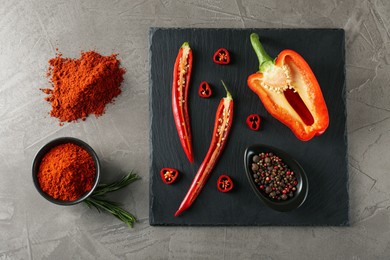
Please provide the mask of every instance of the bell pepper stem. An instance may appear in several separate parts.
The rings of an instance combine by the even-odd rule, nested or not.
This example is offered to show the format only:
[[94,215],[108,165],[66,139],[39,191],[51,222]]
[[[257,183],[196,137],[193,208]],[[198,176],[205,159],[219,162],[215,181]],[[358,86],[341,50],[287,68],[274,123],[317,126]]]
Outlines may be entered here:
[[258,34],[254,33],[253,32],[250,36],[251,43],[254,50],[258,58],[259,62],[259,70],[260,72],[264,72],[267,68],[273,65],[274,65],[274,63],[273,59],[269,56],[260,42]]

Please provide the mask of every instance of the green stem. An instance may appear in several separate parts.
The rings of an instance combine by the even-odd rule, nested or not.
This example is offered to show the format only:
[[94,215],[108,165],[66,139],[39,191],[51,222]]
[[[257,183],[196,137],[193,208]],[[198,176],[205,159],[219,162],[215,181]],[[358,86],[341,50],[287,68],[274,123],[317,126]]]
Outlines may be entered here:
[[258,58],[259,62],[259,70],[260,72],[264,72],[269,66],[274,65],[274,63],[272,59],[267,53],[264,49],[264,48],[260,42],[258,34],[254,33],[253,32],[250,36],[251,43],[254,50]]
[[181,47],[182,48],[186,47],[190,47],[189,44],[189,42],[184,42]]
[[227,93],[227,96],[225,97],[232,99],[232,96],[228,90],[227,86],[226,85],[222,79],[221,82]]

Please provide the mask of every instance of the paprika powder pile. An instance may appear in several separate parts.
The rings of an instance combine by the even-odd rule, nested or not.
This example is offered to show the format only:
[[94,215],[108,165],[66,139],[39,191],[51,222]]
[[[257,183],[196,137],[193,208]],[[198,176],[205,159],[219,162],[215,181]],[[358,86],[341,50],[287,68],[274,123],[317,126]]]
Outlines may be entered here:
[[86,150],[79,146],[72,143],[65,143],[57,146],[51,149],[42,159],[37,176],[38,182],[43,192],[49,195],[55,199],[66,201],[73,201],[78,199],[84,194],[92,189],[96,175],[96,169],[93,158],[91,156]]
[[51,81],[53,88],[40,89],[49,96],[44,99],[51,103],[52,109],[50,113],[51,117],[57,117],[61,123],[75,121],[79,119],[85,120],[89,114],[95,114],[96,117],[101,116],[105,110],[105,106],[121,93],[120,85],[123,80],[123,76],[125,73],[125,69],[120,67],[120,62],[117,58],[117,54],[113,54],[109,56],[103,56],[93,50],[86,52],[82,52],[80,59],[63,58],[61,53],[58,53],[56,57],[49,60],[49,68],[47,74]]

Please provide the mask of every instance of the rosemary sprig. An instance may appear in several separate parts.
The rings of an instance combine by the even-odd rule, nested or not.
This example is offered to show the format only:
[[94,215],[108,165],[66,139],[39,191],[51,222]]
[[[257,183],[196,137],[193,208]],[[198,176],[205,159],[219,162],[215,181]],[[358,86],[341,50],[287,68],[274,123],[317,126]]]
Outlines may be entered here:
[[120,207],[117,203],[99,198],[89,197],[89,198],[85,200],[86,203],[89,207],[94,206],[100,213],[102,209],[103,210],[111,214],[126,224],[130,227],[133,227],[133,225],[136,221],[136,218],[130,213]]
[[126,224],[130,227],[133,227],[133,225],[137,220],[133,215],[120,207],[120,204],[115,202],[104,199],[104,194],[118,190],[132,183],[141,178],[137,174],[132,171],[131,172],[118,181],[114,182],[110,184],[102,184],[97,187],[90,197],[83,201],[90,207],[94,207],[100,212],[105,211],[111,214]]
[[102,184],[98,185],[98,186],[92,194],[93,198],[95,196],[101,196],[109,192],[112,192],[120,189],[134,182],[135,181],[140,179],[140,178],[137,174],[132,171],[131,172],[118,181],[114,182],[110,184]]

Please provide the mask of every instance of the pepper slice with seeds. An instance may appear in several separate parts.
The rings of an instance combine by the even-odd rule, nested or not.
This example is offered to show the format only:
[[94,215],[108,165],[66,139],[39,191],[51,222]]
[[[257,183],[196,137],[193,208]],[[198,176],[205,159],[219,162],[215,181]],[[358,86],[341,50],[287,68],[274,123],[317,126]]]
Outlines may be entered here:
[[229,191],[233,189],[233,182],[231,178],[229,176],[225,175],[222,175],[218,178],[217,183],[217,187],[219,191],[224,193]]
[[177,178],[179,174],[178,170],[177,170],[173,168],[164,168],[160,170],[160,175],[162,179],[165,184],[172,184]]
[[246,120],[246,124],[248,125],[251,130],[255,131],[259,130],[260,126],[260,116],[257,114],[252,114],[248,116]]
[[212,95],[212,91],[208,83],[209,82],[204,81],[202,83],[201,81],[198,91],[198,95],[203,98],[208,98]]
[[268,112],[274,117],[290,128],[297,138],[303,141],[307,141],[317,135],[324,133],[329,124],[329,117],[327,107],[319,85],[315,76],[306,61],[297,52],[290,50],[283,50],[278,56],[275,61],[266,53],[260,42],[257,34],[252,33],[250,37],[253,48],[259,60],[259,71],[249,76],[247,81],[250,88],[258,95]]
[[227,49],[223,48],[221,48],[217,50],[214,55],[213,58],[214,63],[222,65],[226,65],[230,63],[230,55]]
[[175,214],[177,216],[190,207],[200,193],[218,160],[222,152],[227,141],[228,135],[230,131],[232,125],[233,115],[233,101],[232,97],[223,81],[222,82],[228,95],[224,98],[222,98],[217,109],[215,120],[213,133],[211,143],[208,151],[188,191],[179,208]]
[[172,109],[175,123],[182,147],[188,159],[192,164],[194,160],[192,149],[192,139],[188,109],[188,92],[190,84],[190,80],[192,68],[193,54],[188,42],[184,42],[179,51],[175,62],[173,74],[172,93]]

